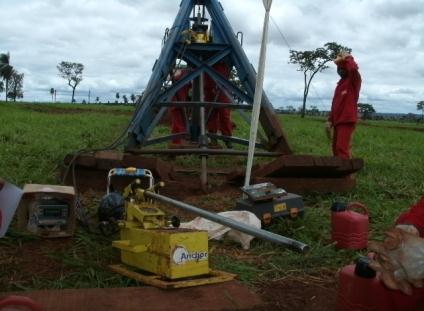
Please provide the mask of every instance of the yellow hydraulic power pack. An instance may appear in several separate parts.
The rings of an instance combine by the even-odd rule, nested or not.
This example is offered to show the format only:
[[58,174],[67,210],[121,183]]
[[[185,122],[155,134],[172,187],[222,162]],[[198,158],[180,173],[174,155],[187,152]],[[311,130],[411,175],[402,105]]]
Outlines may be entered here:
[[113,241],[113,246],[121,249],[121,259],[123,263],[170,279],[176,279],[209,274],[208,253],[208,236],[207,232],[182,229],[152,229],[130,228],[121,228],[121,241]]
[[114,169],[108,174],[112,175],[133,176],[137,179],[124,189],[125,209],[124,220],[119,222],[121,240],[113,241],[112,245],[121,250],[121,261],[127,265],[170,279],[176,279],[209,274],[208,255],[208,233],[204,231],[181,229],[170,226],[163,211],[159,209],[157,203],[145,198],[141,178],[148,179],[147,189],[154,191],[164,183],[153,185],[153,176],[149,170],[130,168],[125,169]]

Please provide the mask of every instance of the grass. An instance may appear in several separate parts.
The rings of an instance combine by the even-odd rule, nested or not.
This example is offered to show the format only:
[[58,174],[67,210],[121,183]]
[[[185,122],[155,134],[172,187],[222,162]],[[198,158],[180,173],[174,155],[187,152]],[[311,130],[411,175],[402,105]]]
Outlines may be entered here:
[[[365,159],[365,167],[357,175],[358,184],[356,190],[345,195],[331,194],[316,194],[303,197],[308,208],[304,218],[295,221],[283,220],[273,225],[272,231],[297,239],[310,245],[312,250],[306,255],[300,255],[261,241],[254,241],[252,249],[241,256],[233,245],[220,242],[212,242],[213,247],[227,249],[229,252],[213,252],[211,256],[213,267],[238,274],[242,281],[253,284],[258,281],[264,281],[290,274],[318,274],[324,271],[334,271],[357,257],[359,252],[336,250],[329,240],[329,208],[334,201],[360,201],[370,208],[371,238],[380,238],[383,231],[392,224],[397,215],[424,195],[424,155],[423,133],[415,129],[424,129],[423,124],[408,124],[392,121],[369,121],[358,124],[353,143],[353,155]],[[0,103],[0,176],[7,180],[20,186],[26,183],[58,183],[57,168],[65,154],[83,148],[92,148],[107,145],[124,130],[131,116],[132,107],[73,105],[29,105]],[[35,274],[21,282],[9,283],[1,282],[11,274],[1,264],[7,260],[7,254],[12,253],[23,244],[32,243],[35,239],[9,231],[8,237],[0,241],[0,284],[5,286],[4,290],[22,290],[48,288],[114,287],[135,285],[136,283],[108,271],[106,265],[118,259],[118,253],[110,247],[110,241],[94,233],[88,233],[81,229],[73,239],[69,247],[46,254],[49,259],[60,264],[63,270],[59,277],[51,278]],[[330,155],[330,145],[324,134],[324,119],[308,117],[303,119],[297,116],[280,116],[291,145],[296,154]],[[245,160],[240,157],[235,159],[216,158],[209,161],[211,167],[232,167],[245,164]],[[247,137],[249,128],[240,122],[239,116],[234,115],[237,125],[236,136]],[[197,157],[179,158],[179,164],[198,167]],[[162,126],[156,132],[157,136],[166,134],[168,130]],[[222,197],[222,204],[233,205],[231,199]],[[94,213],[97,202],[93,202],[89,208]],[[246,254],[255,259],[243,259]],[[203,201],[208,204],[208,196]],[[20,266],[12,267],[18,271]]]

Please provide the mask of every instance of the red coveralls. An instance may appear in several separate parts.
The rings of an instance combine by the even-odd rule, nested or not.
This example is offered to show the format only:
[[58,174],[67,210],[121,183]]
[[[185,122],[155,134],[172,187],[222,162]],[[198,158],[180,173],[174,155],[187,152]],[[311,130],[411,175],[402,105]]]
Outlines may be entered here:
[[[222,135],[228,136],[232,136],[232,131],[233,129],[231,119],[231,110],[228,108],[214,108],[211,113],[208,122],[208,132],[215,134],[220,130]],[[205,93],[205,101],[210,102],[231,103],[231,99],[219,88],[213,79],[206,74],[205,77]],[[214,65],[213,68],[225,78],[228,79],[230,76],[231,69],[223,62],[221,62]]]
[[[177,105],[170,108],[171,118],[171,130],[172,134],[180,133],[182,132],[186,132],[186,126],[184,116],[184,108]],[[173,95],[172,101],[188,101],[189,97],[189,91],[191,86],[190,82],[178,90],[174,96]],[[181,73],[180,73],[174,77],[174,81],[177,81],[183,78],[188,72],[187,68],[186,70],[181,70]],[[181,144],[183,139],[179,138],[175,138],[171,141],[175,144]]]
[[340,79],[335,90],[330,115],[328,119],[334,128],[333,141],[332,147],[334,156],[339,156],[345,159],[349,159],[351,155],[350,151],[352,135],[354,131],[357,120],[357,106],[361,84],[361,77],[358,71],[358,66],[352,56],[348,56],[344,61],[338,64],[339,67],[344,68],[347,72],[347,77],[343,79]]
[[420,237],[424,237],[424,197],[422,197],[420,201],[411,207],[409,211],[402,213],[399,217],[396,222],[397,225],[402,224],[407,225],[411,225],[415,226],[418,230],[420,234]]

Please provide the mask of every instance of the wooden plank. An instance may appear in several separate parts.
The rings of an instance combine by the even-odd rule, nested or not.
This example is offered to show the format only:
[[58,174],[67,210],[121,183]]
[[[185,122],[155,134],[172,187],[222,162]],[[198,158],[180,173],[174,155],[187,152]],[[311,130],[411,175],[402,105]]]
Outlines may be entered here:
[[[259,296],[237,281],[232,281],[224,283],[165,291],[165,290],[149,286],[121,288],[64,289],[60,290],[50,290],[28,291],[24,293],[14,293],[27,296],[42,305],[43,310],[52,311],[70,311],[117,310],[121,311],[140,310],[158,311],[179,310],[213,311],[234,310],[256,310],[261,309],[262,302]],[[12,295],[13,293],[5,293],[0,295],[2,297]]]

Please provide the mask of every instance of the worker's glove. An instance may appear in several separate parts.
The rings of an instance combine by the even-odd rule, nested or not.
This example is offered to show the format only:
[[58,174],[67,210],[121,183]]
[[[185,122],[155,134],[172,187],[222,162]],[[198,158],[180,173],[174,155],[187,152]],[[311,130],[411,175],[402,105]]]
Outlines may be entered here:
[[406,294],[412,294],[412,286],[419,287],[423,287],[424,283],[424,239],[419,237],[417,229],[412,230],[411,226],[400,225],[390,230],[385,233],[386,237],[384,242],[369,241],[368,249],[376,253],[374,260],[369,264],[372,268],[380,273],[380,279],[384,282],[386,286],[392,289],[399,289]]
[[340,51],[337,56],[334,60],[334,63],[337,64],[338,64],[346,60],[347,56],[348,57],[352,55],[348,52],[346,51]]
[[331,122],[327,121],[325,127],[326,136],[327,136],[329,140],[332,140],[333,136],[333,128]]

